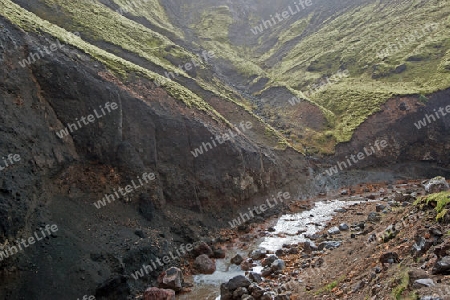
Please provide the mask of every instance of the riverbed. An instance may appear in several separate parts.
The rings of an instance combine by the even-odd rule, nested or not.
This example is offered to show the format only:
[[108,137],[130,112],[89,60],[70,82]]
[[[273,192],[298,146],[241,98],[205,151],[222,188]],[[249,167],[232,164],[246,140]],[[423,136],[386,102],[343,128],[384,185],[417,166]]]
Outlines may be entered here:
[[[278,218],[275,223],[271,232],[267,232],[265,237],[255,240],[246,250],[236,249],[233,248],[226,251],[226,259],[216,259],[216,271],[210,275],[196,275],[188,279],[195,284],[191,292],[187,294],[177,296],[177,299],[190,300],[188,299],[216,300],[220,300],[220,285],[227,282],[230,279],[238,275],[244,275],[245,272],[240,269],[240,266],[230,264],[230,259],[237,254],[247,257],[250,250],[258,248],[263,248],[269,251],[274,252],[282,247],[283,244],[297,244],[308,240],[307,236],[309,236],[321,231],[332,218],[339,210],[366,201],[362,197],[352,197],[347,200],[338,200],[322,201],[316,202],[312,209],[293,214],[285,214]],[[260,272],[262,268],[258,267],[253,269],[254,272]]]

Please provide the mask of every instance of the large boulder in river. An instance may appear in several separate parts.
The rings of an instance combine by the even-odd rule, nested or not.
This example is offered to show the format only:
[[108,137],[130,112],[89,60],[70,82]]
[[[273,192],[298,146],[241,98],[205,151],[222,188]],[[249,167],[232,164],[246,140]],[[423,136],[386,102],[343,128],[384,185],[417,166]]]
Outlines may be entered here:
[[213,249],[213,253],[212,258],[221,259],[225,258],[226,257],[226,253],[225,250],[224,250],[220,248],[216,248],[218,249]]
[[207,254],[202,254],[195,259],[194,266],[195,271],[196,271],[201,274],[210,274],[214,273],[216,269],[216,265],[214,260],[209,258]]
[[232,300],[234,291],[235,291],[239,288],[248,288],[251,284],[251,282],[244,276],[242,274],[231,279],[226,283],[223,283],[220,288],[221,292],[221,296],[220,300]]
[[256,250],[252,250],[249,254],[249,257],[253,259],[254,260],[259,260],[264,258],[265,256],[266,258],[266,253],[267,251],[263,249],[254,249]]
[[238,265],[240,265],[243,261],[244,260],[242,256],[239,254],[235,254],[237,255],[233,257],[230,262],[233,264]]
[[279,258],[275,255],[271,255],[261,261],[261,265],[264,267],[269,266],[275,261]]
[[450,189],[449,185],[445,179],[445,178],[441,176],[437,176],[437,177],[431,179],[424,184],[425,190],[428,194],[442,192],[442,191],[446,191]]
[[182,272],[179,268],[173,267],[172,267],[164,271],[159,275],[157,280],[160,288],[166,288],[171,289],[175,291],[179,291],[183,288],[182,287],[184,281]]
[[144,294],[143,300],[175,300],[175,291],[168,289],[160,289],[155,287],[151,287],[146,290]]

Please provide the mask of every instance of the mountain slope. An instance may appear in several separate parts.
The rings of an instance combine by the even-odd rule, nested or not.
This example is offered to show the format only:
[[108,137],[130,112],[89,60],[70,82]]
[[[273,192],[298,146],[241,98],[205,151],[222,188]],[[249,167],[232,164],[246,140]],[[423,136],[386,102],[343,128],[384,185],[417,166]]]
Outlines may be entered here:
[[[197,99],[199,106],[218,113],[231,120],[233,116],[209,98],[212,92],[224,105],[246,110],[255,121],[265,127],[258,136],[267,144],[268,130],[278,141],[269,145],[290,145],[304,153],[305,146],[311,152],[333,153],[336,143],[349,141],[357,128],[371,115],[378,111],[381,105],[394,96],[409,95],[426,95],[450,87],[449,55],[450,43],[446,38],[450,32],[449,7],[445,1],[386,2],[370,1],[332,3],[328,1],[318,1],[295,10],[289,1],[278,1],[267,7],[255,1],[222,2],[216,1],[169,1],[161,3],[155,0],[129,2],[123,1],[62,1],[44,0],[18,1],[22,6],[70,31],[77,31],[88,42],[160,75],[166,72],[177,72],[181,75],[172,79],[199,96],[214,109]],[[177,68],[203,50],[214,51],[215,61],[190,72]],[[346,70],[350,76],[329,83],[332,76]],[[290,17],[280,22],[273,15],[289,11]],[[272,26],[261,27],[262,31],[255,35],[255,28],[265,22],[272,21]],[[291,105],[288,101],[294,97],[302,99],[298,105]],[[194,96],[183,97],[187,90],[176,97],[186,100]],[[126,70],[122,68],[119,73],[126,74]]]

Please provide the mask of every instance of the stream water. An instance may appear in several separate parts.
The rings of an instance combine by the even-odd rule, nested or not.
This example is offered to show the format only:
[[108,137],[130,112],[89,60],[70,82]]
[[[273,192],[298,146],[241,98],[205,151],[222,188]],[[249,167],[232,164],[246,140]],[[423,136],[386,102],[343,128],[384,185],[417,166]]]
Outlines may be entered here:
[[[356,197],[347,201],[336,200],[320,202],[316,202],[314,207],[310,210],[298,213],[282,215],[277,221],[274,227],[275,231],[268,234],[263,238],[256,240],[250,249],[261,248],[265,248],[266,250],[275,251],[281,248],[283,244],[294,244],[306,241],[305,235],[310,235],[322,230],[328,221],[331,220],[337,209],[345,208],[363,201],[363,198]],[[245,258],[250,250],[243,251],[238,249],[227,250],[226,259],[220,259],[216,260],[217,271],[210,275],[195,275],[192,279],[194,286],[191,293],[177,296],[177,299],[190,300],[188,299],[216,300],[220,300],[220,285],[226,282],[230,279],[238,275],[244,275],[245,272],[240,269],[240,266],[230,265],[230,259],[235,255],[239,253]],[[262,269],[258,267],[252,271],[258,272]]]

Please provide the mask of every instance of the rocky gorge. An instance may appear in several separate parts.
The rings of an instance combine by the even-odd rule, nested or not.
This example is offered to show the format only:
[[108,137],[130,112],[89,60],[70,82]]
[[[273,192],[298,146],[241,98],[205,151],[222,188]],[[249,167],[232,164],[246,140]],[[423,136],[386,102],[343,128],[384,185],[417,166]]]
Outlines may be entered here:
[[[450,117],[442,116],[419,130],[414,124],[449,104],[448,31],[450,27],[448,6],[438,0],[414,5],[379,3],[375,1],[315,1],[306,9],[255,36],[250,30],[252,23],[289,6],[289,1],[276,1],[269,6],[253,1],[110,1],[0,0],[0,252],[54,223],[58,231],[0,261],[0,299],[146,299],[296,299],[387,299],[405,297],[429,299],[446,298],[448,281],[448,208],[445,179],[449,179]],[[431,37],[412,50],[406,47],[390,58],[373,58],[371,54],[403,32],[388,31],[383,35],[373,35],[397,23],[402,15],[409,17],[407,32],[431,18],[441,21]],[[387,146],[330,176],[325,171],[384,140]],[[302,98],[301,91],[310,86],[321,86],[322,80],[347,69],[349,75]],[[271,196],[281,192],[291,195],[274,205]],[[253,211],[253,215],[231,228],[230,222]],[[214,137],[223,137],[233,132],[231,139],[214,145]],[[293,96],[302,100],[293,106],[288,102]],[[347,25],[353,22],[360,24],[358,32]],[[215,53],[206,60],[198,57],[203,53]],[[205,150],[201,155],[192,155],[201,147]],[[191,62],[196,68],[179,68]]]
[[[383,299],[395,298],[434,299],[448,299],[449,294],[450,254],[449,218],[448,210],[450,202],[449,184],[442,176],[426,181],[400,181],[395,184],[361,185],[350,190],[341,190],[331,202],[325,198],[302,202],[294,201],[284,208],[285,224],[307,219],[306,214],[310,217],[295,234],[289,232],[292,226],[283,227],[279,216],[262,218],[259,222],[249,222],[238,229],[222,231],[221,237],[197,246],[191,256],[194,264],[187,265],[184,269],[172,268],[160,274],[159,288],[150,288],[144,294],[144,299],[174,299],[175,291],[180,292],[182,299],[202,298],[207,299]],[[228,267],[231,278],[220,285],[220,291],[206,293],[183,279],[183,274],[197,273],[210,274],[215,272],[214,259],[223,259],[229,263]],[[334,209],[330,213],[325,209],[313,209],[322,202]],[[237,265],[243,274],[234,276],[236,268],[232,266]],[[211,283],[211,290],[218,289],[218,279],[215,285]],[[320,216],[328,215],[325,222],[320,222]],[[154,298],[156,292],[168,295]],[[246,254],[235,254],[230,249]],[[293,242],[298,236],[302,242]],[[208,281],[205,275],[202,281]]]

